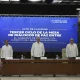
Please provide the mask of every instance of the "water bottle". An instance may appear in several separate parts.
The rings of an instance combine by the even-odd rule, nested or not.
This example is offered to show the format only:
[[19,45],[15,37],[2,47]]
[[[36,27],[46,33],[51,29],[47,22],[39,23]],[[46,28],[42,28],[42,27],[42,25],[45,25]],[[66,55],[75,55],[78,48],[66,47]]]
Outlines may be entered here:
[[59,57],[60,56],[56,55],[56,59],[59,59]]
[[21,59],[23,59],[23,55],[21,55]]

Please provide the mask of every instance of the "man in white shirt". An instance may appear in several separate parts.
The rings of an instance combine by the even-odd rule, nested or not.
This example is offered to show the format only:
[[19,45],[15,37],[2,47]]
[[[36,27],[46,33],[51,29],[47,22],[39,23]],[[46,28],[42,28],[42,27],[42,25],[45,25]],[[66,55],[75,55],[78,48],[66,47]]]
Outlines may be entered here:
[[1,58],[9,59],[13,58],[13,51],[12,46],[8,44],[8,40],[5,40],[5,44],[6,45],[2,46],[1,53]]
[[76,56],[78,56],[78,50],[77,46],[74,42],[73,37],[72,39],[71,37],[70,42],[71,43],[67,44],[66,49],[66,56],[70,59],[75,59]]
[[61,3],[63,1],[61,0],[53,0],[53,3]]
[[35,59],[40,59],[43,55],[44,57],[45,52],[44,45],[41,41],[40,43],[40,37],[37,37],[36,39],[37,41],[32,44],[31,53],[31,57]]

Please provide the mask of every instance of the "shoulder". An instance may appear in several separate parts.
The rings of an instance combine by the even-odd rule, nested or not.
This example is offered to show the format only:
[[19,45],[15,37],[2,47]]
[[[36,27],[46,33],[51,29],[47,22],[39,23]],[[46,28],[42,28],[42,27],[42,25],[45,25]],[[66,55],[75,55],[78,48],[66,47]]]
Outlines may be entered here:
[[4,48],[6,46],[4,45],[1,47]]
[[31,45],[35,45],[37,43],[35,42]]
[[44,45],[41,41],[40,44]]
[[70,42],[69,44],[66,45],[69,46],[70,46]]
[[9,44],[8,46],[12,48],[11,44],[10,46]]
[[78,44],[74,43],[75,46],[78,46],[76,45]]

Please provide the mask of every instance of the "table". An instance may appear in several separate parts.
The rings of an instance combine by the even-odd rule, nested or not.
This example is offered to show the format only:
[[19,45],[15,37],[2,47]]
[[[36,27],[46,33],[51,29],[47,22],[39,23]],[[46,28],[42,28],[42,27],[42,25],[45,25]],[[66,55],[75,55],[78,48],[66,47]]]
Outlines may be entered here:
[[63,59],[58,60],[54,60],[50,59],[46,60],[38,60],[24,59],[22,60],[18,59],[14,59],[12,60],[2,60],[3,64],[2,69],[0,71],[0,75],[19,75],[20,77],[20,75],[35,74],[56,74],[54,75],[59,74],[80,74],[80,60],[61,60]]

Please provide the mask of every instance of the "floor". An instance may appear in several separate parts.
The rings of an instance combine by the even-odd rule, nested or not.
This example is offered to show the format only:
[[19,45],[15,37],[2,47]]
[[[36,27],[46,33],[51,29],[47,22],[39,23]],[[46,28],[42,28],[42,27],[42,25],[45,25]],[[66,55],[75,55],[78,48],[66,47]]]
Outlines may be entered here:
[[56,77],[50,76],[34,76],[36,77],[32,76],[20,76],[22,77],[14,76],[9,76],[11,77],[8,76],[4,77],[0,76],[1,80],[80,80],[80,75],[68,75],[70,76],[64,75],[57,75]]

